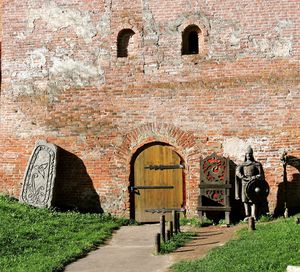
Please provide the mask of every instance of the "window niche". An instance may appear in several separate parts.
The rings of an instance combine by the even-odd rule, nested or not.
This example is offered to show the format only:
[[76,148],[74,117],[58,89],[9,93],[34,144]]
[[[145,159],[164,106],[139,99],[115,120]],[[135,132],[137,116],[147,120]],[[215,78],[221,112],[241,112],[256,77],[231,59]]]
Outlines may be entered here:
[[186,55],[199,54],[200,49],[199,48],[199,44],[200,46],[199,40],[201,33],[201,31],[199,27],[195,25],[191,25],[187,27],[186,27],[182,33],[182,55]]
[[117,38],[117,57],[120,58],[124,58],[128,57],[129,52],[130,44],[132,41],[132,37],[135,33],[133,30],[129,29],[124,29],[120,31]]

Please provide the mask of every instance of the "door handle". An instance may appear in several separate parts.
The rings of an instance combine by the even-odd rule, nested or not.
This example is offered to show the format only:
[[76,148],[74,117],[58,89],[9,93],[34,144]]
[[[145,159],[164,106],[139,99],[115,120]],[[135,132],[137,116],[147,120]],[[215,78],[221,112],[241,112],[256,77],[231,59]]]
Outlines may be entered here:
[[129,189],[130,193],[134,193],[140,195],[139,189],[134,186],[130,186]]

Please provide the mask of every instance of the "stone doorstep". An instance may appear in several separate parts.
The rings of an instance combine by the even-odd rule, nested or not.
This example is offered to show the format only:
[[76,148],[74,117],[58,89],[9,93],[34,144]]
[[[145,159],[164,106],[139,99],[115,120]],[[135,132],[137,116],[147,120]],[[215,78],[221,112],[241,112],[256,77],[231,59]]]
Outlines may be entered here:
[[289,266],[291,265],[287,266],[287,272],[300,272],[300,266]]

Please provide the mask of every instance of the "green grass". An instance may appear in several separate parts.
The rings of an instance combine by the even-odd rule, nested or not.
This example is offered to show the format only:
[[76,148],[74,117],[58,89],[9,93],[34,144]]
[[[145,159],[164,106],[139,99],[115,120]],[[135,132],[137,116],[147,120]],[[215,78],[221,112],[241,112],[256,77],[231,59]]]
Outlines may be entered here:
[[60,212],[34,208],[24,204],[20,204],[15,200],[0,195],[0,271],[10,272],[11,271],[16,272],[27,271],[42,272],[58,271],[62,269],[64,265],[85,254],[94,247],[102,243],[110,236],[113,230],[118,228],[125,223],[125,219],[119,219],[111,216],[98,214],[82,214],[75,212]]
[[172,271],[179,272],[255,272],[281,272],[286,271],[287,265],[300,265],[300,225],[295,224],[295,218],[281,219],[275,220],[271,223],[261,223],[256,225],[257,230],[250,232],[246,229],[242,229],[239,233],[238,238],[228,242],[225,246],[213,249],[204,259],[187,262],[183,262],[176,264],[172,267]]
[[180,232],[172,237],[169,241],[166,241],[166,243],[162,243],[161,245],[161,249],[160,254],[166,254],[174,251],[178,248],[183,246],[184,245],[194,237],[195,237],[195,233],[189,232]]

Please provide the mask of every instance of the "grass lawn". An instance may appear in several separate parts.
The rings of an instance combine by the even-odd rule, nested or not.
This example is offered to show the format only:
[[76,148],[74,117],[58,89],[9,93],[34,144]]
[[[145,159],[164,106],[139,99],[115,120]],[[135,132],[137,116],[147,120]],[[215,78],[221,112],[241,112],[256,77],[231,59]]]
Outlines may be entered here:
[[166,254],[174,251],[178,248],[183,246],[189,241],[193,239],[194,236],[195,238],[195,233],[189,232],[182,232],[175,235],[168,241],[165,242],[167,243],[162,243],[161,245],[161,249],[160,254]]
[[59,212],[42,209],[33,208],[6,197],[0,195],[0,271],[11,272],[27,271],[42,272],[58,271],[62,269],[64,265],[83,255],[93,247],[102,243],[111,235],[112,231],[124,224],[126,220],[113,217],[107,215],[93,214],[82,214],[75,212]]
[[255,226],[257,230],[250,232],[246,229],[242,229],[239,233],[237,238],[228,242],[225,246],[213,249],[204,259],[180,263],[176,264],[172,267],[172,271],[179,272],[267,272],[281,272],[286,271],[287,265],[300,265],[300,224],[296,225],[294,217],[287,219],[279,219],[269,223],[260,223]]

